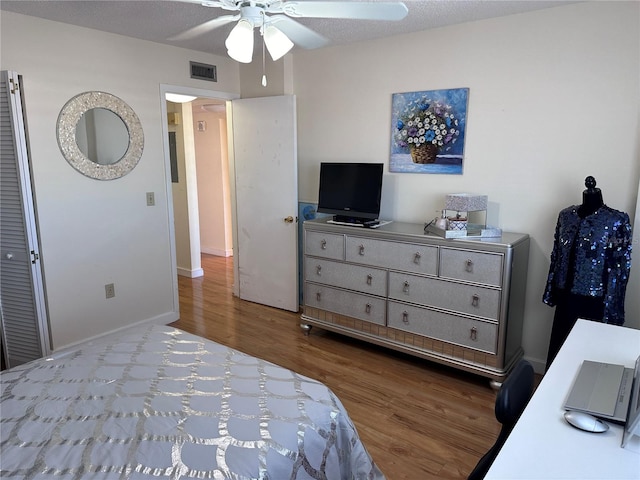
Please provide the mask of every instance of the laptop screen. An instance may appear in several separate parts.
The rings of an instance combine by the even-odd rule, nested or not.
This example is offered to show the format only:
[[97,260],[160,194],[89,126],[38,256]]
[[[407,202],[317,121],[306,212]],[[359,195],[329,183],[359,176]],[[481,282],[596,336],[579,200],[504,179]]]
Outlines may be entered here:
[[640,435],[640,378],[639,380],[640,372],[640,357],[639,355],[635,365],[631,391],[631,395],[625,428],[623,433],[622,446],[624,448],[629,438],[633,435]]

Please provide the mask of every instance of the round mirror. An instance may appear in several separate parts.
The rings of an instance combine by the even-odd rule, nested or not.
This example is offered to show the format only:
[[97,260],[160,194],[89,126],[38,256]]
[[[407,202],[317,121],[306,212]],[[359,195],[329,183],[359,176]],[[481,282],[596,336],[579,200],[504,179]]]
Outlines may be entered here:
[[110,110],[103,108],[95,108],[87,111],[82,115],[76,126],[75,140],[80,151],[92,162],[102,165],[111,165],[121,160],[128,148],[129,138],[127,127],[120,117]]
[[144,140],[142,128],[136,114],[124,101],[110,94],[102,92],[86,92],[71,99],[61,110],[57,124],[57,137],[59,146],[64,157],[76,170],[89,177],[100,180],[110,180],[124,176],[136,166],[142,155]]

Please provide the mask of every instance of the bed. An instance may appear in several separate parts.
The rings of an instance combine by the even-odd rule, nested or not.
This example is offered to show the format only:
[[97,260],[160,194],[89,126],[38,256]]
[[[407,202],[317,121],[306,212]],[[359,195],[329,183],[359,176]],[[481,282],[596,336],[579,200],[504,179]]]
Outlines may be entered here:
[[385,479],[362,443],[352,422],[338,398],[322,383],[208,340],[167,326],[148,325],[128,329],[67,351],[1,372],[0,427],[0,477],[8,479],[150,479],[154,478],[271,479]]

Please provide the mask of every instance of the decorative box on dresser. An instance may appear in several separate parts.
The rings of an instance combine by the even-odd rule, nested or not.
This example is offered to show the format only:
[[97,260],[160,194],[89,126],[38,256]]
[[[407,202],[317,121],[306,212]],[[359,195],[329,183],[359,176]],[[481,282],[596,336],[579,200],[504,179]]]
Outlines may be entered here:
[[301,318],[301,327],[308,333],[312,325],[482,375],[499,384],[522,354],[521,342],[529,246],[529,235],[505,232],[500,238],[471,237],[447,239],[424,233],[424,225],[394,222],[375,228],[354,227],[328,223],[328,217],[304,222],[304,311]]

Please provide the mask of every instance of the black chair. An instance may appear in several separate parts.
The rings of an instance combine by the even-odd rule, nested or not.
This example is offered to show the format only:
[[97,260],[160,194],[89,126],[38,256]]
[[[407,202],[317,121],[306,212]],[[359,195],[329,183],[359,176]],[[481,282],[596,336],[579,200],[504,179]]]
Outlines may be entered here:
[[478,480],[483,479],[529,401],[534,391],[534,371],[532,365],[522,358],[516,365],[501,386],[497,394],[495,405],[495,417],[503,425],[496,441],[489,451],[482,457],[468,477],[468,480]]

